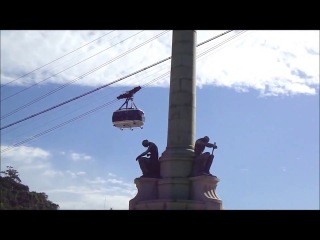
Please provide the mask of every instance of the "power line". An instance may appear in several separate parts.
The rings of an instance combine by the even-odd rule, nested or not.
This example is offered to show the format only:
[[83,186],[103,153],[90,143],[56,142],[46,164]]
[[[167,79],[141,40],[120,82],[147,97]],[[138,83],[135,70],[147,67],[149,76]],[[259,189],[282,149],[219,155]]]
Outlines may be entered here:
[[[95,56],[96,56],[109,49],[135,36],[144,31],[139,31],[139,32],[123,40],[118,43],[99,52],[75,64],[67,68],[63,69],[63,70],[48,77],[34,84],[15,93],[0,100],[0,102],[4,101],[25,91],[49,79],[56,76],[77,65],[84,62],[85,61],[90,59]],[[114,31],[114,30],[82,46],[58,58],[34,70],[12,81],[7,83],[2,86],[1,87],[5,86],[13,82],[30,74],[54,62],[76,51],[93,42],[98,40]],[[217,38],[226,34],[234,30],[230,30],[214,37]],[[196,46],[198,46],[202,45],[212,40],[210,39],[209,39]],[[5,119],[6,116],[1,117]]]
[[[88,115],[103,108],[115,103],[116,100],[114,100],[102,105],[89,111],[82,114],[78,116],[67,121],[57,125],[47,130],[37,134],[29,138],[15,144],[2,150],[1,152],[5,152],[15,147],[17,147],[27,142],[31,141],[44,135],[53,131],[70,123]],[[148,83],[141,86],[146,86],[150,84],[152,82],[154,82],[168,75],[169,75],[170,71],[169,71],[154,79]],[[202,57],[209,52],[212,51],[213,48],[209,48],[212,50],[208,50],[203,54],[204,53],[199,54],[196,58],[200,58]],[[224,43],[221,43],[217,46],[214,47],[216,48],[222,45]],[[223,42],[227,42],[231,40],[232,39],[228,39]],[[237,36],[241,34],[243,33],[238,33]],[[235,38],[235,36],[234,36],[230,38]]]
[[[0,128],[0,130],[2,130],[17,124],[44,113],[54,109],[71,102],[85,96],[97,91],[101,89],[111,85],[124,79],[134,75],[147,69],[166,61],[172,58],[170,57],[167,58],[162,60],[148,66],[135,72],[125,76],[107,84],[101,86],[97,88],[78,96],[63,102],[59,104],[39,112],[17,121]],[[231,32],[229,31],[228,31],[223,34],[221,34],[210,39],[212,40],[217,38],[225,34]],[[203,45],[203,43],[201,43],[197,45],[197,47]],[[206,40],[205,43],[209,42],[210,41]]]
[[68,53],[50,62],[42,66],[37,68],[37,69],[32,70],[32,71],[25,74],[19,77],[18,78],[7,83],[2,85],[0,88],[1,88],[7,85],[24,77],[46,66],[47,66],[52,63],[55,62],[60,59],[80,49],[106,36],[112,32],[116,30],[113,30],[109,32],[108,33],[103,35],[98,38],[97,38],[86,44]]
[[5,152],[15,147],[17,147],[25,143],[40,137],[55,130],[64,126],[74,121],[82,118],[92,113],[102,109],[105,107],[117,102],[117,99],[102,105],[89,111],[82,114],[78,116],[60,124],[53,127],[47,130],[37,134],[31,137],[13,145],[2,150],[1,153]]
[[[51,122],[55,122],[54,121],[66,116],[83,108],[84,106],[81,107],[76,109],[72,108],[72,110],[62,116],[56,117],[57,118],[50,120],[52,121],[47,121],[40,126],[42,126],[46,125]],[[16,128],[8,129],[6,130],[10,130],[3,133],[2,134],[3,136],[17,129],[18,128],[25,126],[23,125],[16,125]],[[163,71],[165,69],[161,69],[160,71],[158,70],[155,72],[151,74],[147,74],[149,75],[147,76],[142,77],[145,79],[150,78],[150,77],[155,75],[159,72]],[[117,90],[108,94],[108,96],[110,96],[116,94],[116,92],[121,93],[119,92],[124,92],[124,90]],[[162,76],[156,76],[156,78],[153,77],[153,80],[151,82],[157,81],[159,79],[157,78],[162,78]],[[149,83],[142,85],[139,86],[147,86],[148,84]],[[90,101],[89,103],[90,105],[94,103]],[[169,71],[165,74],[169,74],[171,72]],[[37,128],[41,127],[39,126],[41,125],[37,125]],[[122,89],[126,89],[123,87],[119,88]],[[23,136],[23,134],[22,133],[19,137]],[[104,100],[103,100],[104,102],[106,101]],[[117,95],[119,95],[118,93]],[[77,104],[76,106],[78,106]]]
[[107,84],[101,86],[97,88],[85,93],[73,98],[54,106],[37,113],[25,118],[10,124],[0,128],[0,130],[2,130],[9,127],[17,124],[39,115],[43,113],[47,112],[61,106],[73,101],[90,94],[108,86],[109,86],[124,79],[134,75],[145,70],[154,66],[170,59],[172,57],[169,57],[165,59],[153,64],[146,67],[135,72],[125,76]]
[[[239,35],[244,33],[246,31],[242,31],[233,36],[228,39],[225,40],[216,45],[201,53],[197,56],[196,55],[196,59],[199,59],[215,49],[226,43],[239,36]],[[145,86],[150,85],[154,82],[160,80],[157,78],[151,81],[146,84],[145,85]],[[212,40],[214,39],[209,39],[197,45],[197,47],[198,47]],[[170,70],[168,71],[159,77],[162,78],[166,76],[169,75],[170,71]],[[227,33],[232,32],[230,31],[229,31],[222,34],[216,36],[213,38],[216,38],[226,34]]]
[[197,45],[197,47],[209,42],[212,41],[212,40],[222,36],[233,31],[234,30],[231,30],[227,31],[214,37],[207,40]]
[[223,41],[217,45],[214,46],[205,51],[198,56],[196,57],[200,57],[199,58],[203,56],[214,49],[218,47],[219,47],[227,42],[228,42],[237,37],[247,31],[244,30],[242,31],[241,31],[232,36],[228,39]]
[[74,82],[98,70],[116,60],[139,48],[144,45],[150,42],[156,38],[164,34],[169,31],[165,31],[155,36],[131,49],[110,60],[99,66],[82,75],[75,79],[51,91],[24,105],[8,113],[1,117],[1,120],[4,119],[9,116],[39,101],[56,92],[68,86]]
[[[29,142],[38,138],[53,131],[66,125],[82,118],[90,114],[109,106],[113,104],[118,101],[118,99],[114,99],[114,100],[99,106],[93,109],[66,121],[51,128],[39,133],[35,135],[8,147],[0,151],[3,153],[9,150],[22,145],[25,143]],[[164,74],[156,78],[156,80],[158,80],[163,77],[169,74],[167,73]]]
[[[1,98],[1,102],[6,100],[12,97],[17,95],[18,94],[27,90],[51,78],[56,76],[61,73],[67,70],[72,68],[73,67],[90,59],[95,56],[96,56],[101,53],[106,51],[106,50],[110,49],[115,46],[141,33],[143,30],[123,40],[118,43],[111,46],[89,57],[67,68],[66,68],[59,72],[54,74],[49,77],[42,80],[30,86],[15,93],[9,96],[2,99]],[[4,117],[6,117],[5,115]]]

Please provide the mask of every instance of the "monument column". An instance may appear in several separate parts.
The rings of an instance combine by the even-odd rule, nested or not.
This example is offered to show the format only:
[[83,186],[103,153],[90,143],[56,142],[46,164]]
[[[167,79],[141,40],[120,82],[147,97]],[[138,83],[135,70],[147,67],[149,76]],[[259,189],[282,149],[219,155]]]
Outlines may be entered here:
[[161,165],[161,176],[164,178],[184,178],[189,176],[191,172],[193,156],[193,147],[195,139],[195,124],[196,102],[195,65],[196,45],[196,31],[191,30],[181,31],[177,30],[173,31],[172,42],[172,50],[171,69],[169,102],[167,142],[167,146],[160,159]]
[[196,31],[192,30],[174,30],[172,38],[172,47],[171,70],[168,120],[167,145],[159,160],[160,164],[160,172],[161,178],[136,178],[135,183],[138,189],[138,193],[129,203],[129,210],[215,210],[222,209],[222,202],[218,197],[215,191],[219,179],[211,176],[191,176],[194,158],[195,129],[196,123],[195,115],[196,113],[196,81],[195,77],[196,41]]

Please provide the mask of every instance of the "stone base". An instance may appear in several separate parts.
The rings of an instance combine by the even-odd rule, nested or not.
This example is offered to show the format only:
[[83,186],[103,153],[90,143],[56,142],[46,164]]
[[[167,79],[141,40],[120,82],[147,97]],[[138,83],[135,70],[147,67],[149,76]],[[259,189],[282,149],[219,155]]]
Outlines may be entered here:
[[137,178],[133,181],[136,185],[138,190],[137,194],[134,198],[129,201],[129,210],[135,206],[137,202],[141,201],[152,200],[156,200],[158,197],[158,180],[160,179],[154,178]]
[[190,200],[190,182],[188,178],[165,178],[163,179],[159,179],[158,184],[158,193],[159,199],[170,199],[174,201],[177,200]]
[[223,210],[222,203],[215,191],[219,181],[218,177],[202,175],[204,176],[199,176],[187,178],[166,178],[162,179],[152,178],[136,178],[134,181],[138,189],[137,195],[129,201],[129,210]]
[[201,175],[203,176],[198,176],[189,178],[191,182],[191,200],[210,202],[213,200],[219,200],[219,198],[216,193],[216,190],[217,184],[220,180],[216,177],[215,176],[211,176]]
[[214,200],[210,202],[205,202],[189,200],[179,200],[175,201],[169,200],[153,200],[151,201],[141,201],[133,206],[130,210],[223,210],[222,207],[222,201],[220,200]]

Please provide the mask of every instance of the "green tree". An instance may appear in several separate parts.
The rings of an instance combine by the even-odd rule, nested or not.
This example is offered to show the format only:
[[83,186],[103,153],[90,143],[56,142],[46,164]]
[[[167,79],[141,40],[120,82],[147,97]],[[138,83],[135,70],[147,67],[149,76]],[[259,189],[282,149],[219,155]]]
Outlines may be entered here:
[[3,177],[0,176],[0,209],[3,210],[59,210],[59,205],[52,202],[48,199],[48,195],[43,192],[39,193],[33,191],[31,192],[29,191],[29,187],[21,183],[18,171],[14,169],[10,166],[7,166],[7,171],[1,171],[0,173],[6,175]]
[[7,170],[5,171],[1,171],[0,173],[5,174],[5,177],[7,177],[19,183],[21,183],[21,180],[20,180],[18,171],[12,168],[14,167],[10,166],[7,166]]

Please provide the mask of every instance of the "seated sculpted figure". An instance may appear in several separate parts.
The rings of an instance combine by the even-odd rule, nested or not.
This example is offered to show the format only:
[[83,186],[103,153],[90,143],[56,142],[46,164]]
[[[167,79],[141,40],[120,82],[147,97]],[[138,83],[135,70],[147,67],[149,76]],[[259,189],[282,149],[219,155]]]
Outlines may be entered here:
[[[147,148],[147,150],[140,154],[136,159],[138,161],[143,175],[141,177],[159,178],[160,176],[160,167],[158,153],[158,148],[155,143],[151,142],[147,140],[142,140],[142,145]],[[149,157],[144,157],[146,155]]]
[[[217,147],[216,143],[213,143],[213,144],[209,142],[210,140],[208,136],[206,136],[197,140],[196,140],[194,148],[195,157],[193,166],[192,175],[192,176],[196,176],[203,175],[213,176],[209,171],[213,161],[214,156],[213,154],[213,150],[218,148]],[[204,152],[204,151],[206,147],[211,148],[213,148],[211,155],[209,152]]]

